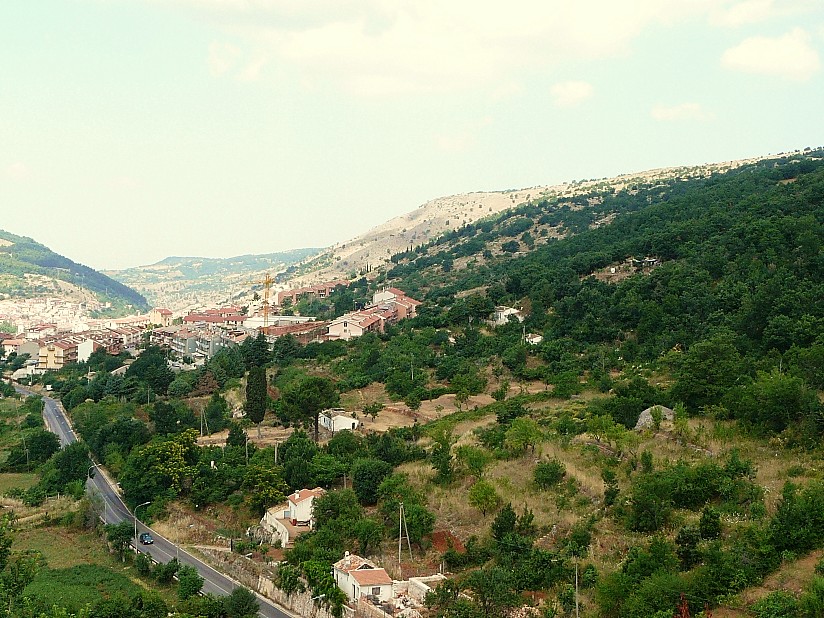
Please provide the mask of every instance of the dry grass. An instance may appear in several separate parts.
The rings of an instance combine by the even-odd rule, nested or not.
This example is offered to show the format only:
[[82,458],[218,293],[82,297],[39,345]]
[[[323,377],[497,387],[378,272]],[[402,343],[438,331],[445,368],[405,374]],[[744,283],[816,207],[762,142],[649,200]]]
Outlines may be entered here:
[[109,554],[102,539],[94,533],[88,532],[79,532],[63,527],[38,527],[38,528],[19,530],[14,533],[13,550],[35,550],[41,552],[50,568],[59,569],[85,564],[100,564],[110,566],[120,563]]
[[38,479],[38,475],[34,473],[4,473],[0,475],[0,495],[5,495],[10,489],[19,488],[27,489],[35,485]]

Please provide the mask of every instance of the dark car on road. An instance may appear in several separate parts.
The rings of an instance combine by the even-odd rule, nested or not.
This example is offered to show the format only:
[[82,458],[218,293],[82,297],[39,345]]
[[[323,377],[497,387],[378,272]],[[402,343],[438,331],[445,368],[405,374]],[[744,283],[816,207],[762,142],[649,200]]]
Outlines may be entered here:
[[142,533],[139,535],[139,539],[141,543],[141,544],[146,545],[153,544],[154,540],[151,534],[146,532],[147,533]]

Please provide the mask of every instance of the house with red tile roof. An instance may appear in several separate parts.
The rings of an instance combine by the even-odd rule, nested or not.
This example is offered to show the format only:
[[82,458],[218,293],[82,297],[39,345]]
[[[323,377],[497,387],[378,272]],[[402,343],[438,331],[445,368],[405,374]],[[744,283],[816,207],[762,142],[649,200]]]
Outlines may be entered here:
[[326,282],[314,285],[278,292],[275,298],[275,305],[282,306],[284,301],[288,299],[292,304],[296,304],[301,298],[305,297],[326,298],[338,287],[346,287],[349,281],[341,280],[333,280],[335,281]]
[[347,340],[361,336],[367,332],[384,332],[387,325],[392,324],[404,319],[415,317],[417,308],[421,302],[408,297],[401,291],[396,288],[389,288],[381,292],[376,293],[373,298],[373,304],[359,311],[349,312],[332,321],[329,325],[326,339],[338,339]]
[[172,311],[166,308],[154,308],[149,313],[149,319],[152,325],[163,327],[169,327],[172,323],[173,315]]
[[280,541],[282,547],[290,546],[299,535],[314,529],[314,518],[313,514],[314,500],[327,492],[323,488],[317,487],[313,489],[301,489],[288,496],[286,505],[281,505],[268,509],[261,520],[260,525],[272,538]]
[[359,602],[363,597],[377,603],[388,601],[393,597],[393,581],[386,571],[365,558],[346,552],[343,558],[333,565],[333,576],[337,585],[347,596],[351,602]]

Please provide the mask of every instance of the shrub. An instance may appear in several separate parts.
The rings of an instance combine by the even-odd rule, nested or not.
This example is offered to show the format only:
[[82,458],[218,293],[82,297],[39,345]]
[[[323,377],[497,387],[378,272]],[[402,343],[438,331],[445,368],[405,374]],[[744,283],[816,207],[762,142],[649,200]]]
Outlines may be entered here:
[[134,565],[137,571],[140,575],[145,577],[151,574],[152,567],[152,563],[150,558],[146,554],[142,553],[138,553],[135,558]]
[[161,584],[167,585],[171,583],[175,574],[177,573],[180,567],[180,563],[175,559],[173,559],[166,564],[160,563],[153,568],[152,573],[153,577]]
[[771,593],[756,603],[751,608],[757,618],[793,618],[798,616],[798,603],[794,596],[790,593],[782,590],[778,590]]
[[566,473],[565,465],[557,459],[554,458],[548,461],[538,463],[535,468],[533,474],[535,484],[541,489],[547,489],[560,483]]

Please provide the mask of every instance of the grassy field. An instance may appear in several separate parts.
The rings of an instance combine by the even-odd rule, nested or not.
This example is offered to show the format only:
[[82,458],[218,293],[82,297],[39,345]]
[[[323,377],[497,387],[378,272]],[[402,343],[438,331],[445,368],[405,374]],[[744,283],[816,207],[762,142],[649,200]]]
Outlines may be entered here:
[[105,547],[102,539],[94,533],[82,532],[76,532],[63,527],[53,526],[16,531],[13,547],[14,550],[32,550],[39,551],[44,557],[50,568],[61,569],[83,564],[96,564],[121,567],[124,566],[112,556]]
[[113,595],[124,594],[128,597],[141,590],[150,590],[158,593],[170,607],[176,603],[176,589],[159,586],[139,577],[131,561],[123,562],[109,552],[102,537],[92,532],[78,531],[59,526],[48,526],[14,532],[13,551],[36,550],[44,556],[47,566],[25,591],[25,595],[49,604],[56,603],[71,608],[79,607]]
[[26,489],[36,485],[38,478],[36,473],[0,473],[0,495],[3,495],[11,489],[16,488],[21,488]]

